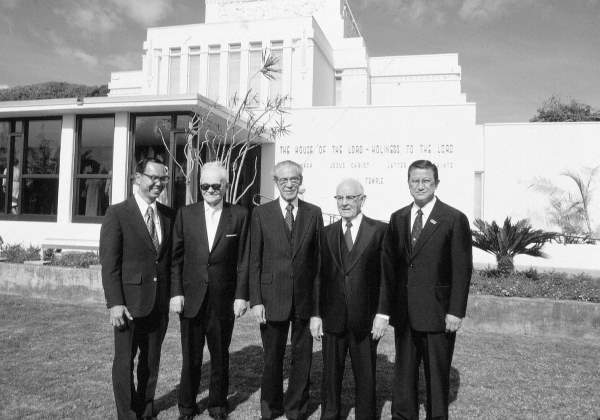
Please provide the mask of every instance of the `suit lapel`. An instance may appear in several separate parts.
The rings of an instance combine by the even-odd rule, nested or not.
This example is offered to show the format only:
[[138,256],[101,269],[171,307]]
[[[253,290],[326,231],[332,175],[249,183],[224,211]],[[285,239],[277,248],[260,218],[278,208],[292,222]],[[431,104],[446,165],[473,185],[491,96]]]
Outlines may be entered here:
[[360,225],[355,242],[350,253],[349,261],[350,261],[349,265],[346,269],[346,272],[350,272],[361,256],[367,247],[370,242],[375,230],[372,220],[363,215],[363,219]]
[[411,233],[411,224],[410,226],[411,218],[411,207],[413,206],[408,206],[405,210],[401,215],[399,226],[400,229],[399,236],[404,242],[405,246],[403,248],[405,252],[404,254],[406,261],[409,261],[411,254],[412,250]]
[[340,272],[344,272],[343,267],[341,253],[341,230],[342,232],[341,224],[341,220],[334,223],[332,229],[329,229],[326,237],[327,239],[327,244],[329,248],[330,252],[333,257],[334,261],[338,268]]
[[127,203],[128,211],[131,217],[132,222],[134,230],[135,230],[146,245],[156,252],[155,248],[149,233],[143,217],[137,204],[134,197],[130,197]]
[[230,224],[231,218],[231,213],[230,206],[223,202],[223,207],[220,219],[217,228],[212,248],[210,252],[212,253],[216,248],[219,243],[222,236],[226,228]]
[[306,208],[306,204],[302,201],[298,199],[298,210],[296,219],[294,225],[292,239],[293,245],[293,249],[292,258],[297,253],[308,230],[306,228],[309,221],[309,217],[308,212]]
[[161,205],[157,202],[157,208],[160,221],[162,238],[158,253],[159,253],[159,257],[163,255],[168,246],[167,242],[167,238],[169,238],[171,233],[171,225],[170,221]]
[[435,204],[420,235],[413,248],[411,254],[411,258],[415,257],[438,227],[439,225],[439,220],[438,220],[441,215],[441,203],[438,198]]

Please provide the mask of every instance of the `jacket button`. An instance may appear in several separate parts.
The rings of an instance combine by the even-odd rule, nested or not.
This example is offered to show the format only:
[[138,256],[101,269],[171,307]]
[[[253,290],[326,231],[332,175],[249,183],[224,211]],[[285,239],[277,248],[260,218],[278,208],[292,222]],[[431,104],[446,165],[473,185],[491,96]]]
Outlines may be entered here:
[[157,278],[156,275],[153,279],[154,282],[157,282]]

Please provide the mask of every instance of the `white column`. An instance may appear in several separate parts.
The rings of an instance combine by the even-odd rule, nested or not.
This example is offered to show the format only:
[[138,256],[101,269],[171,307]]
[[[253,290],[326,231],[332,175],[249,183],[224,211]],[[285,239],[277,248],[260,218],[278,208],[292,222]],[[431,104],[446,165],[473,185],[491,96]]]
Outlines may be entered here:
[[208,90],[207,92],[208,86],[208,44],[204,44],[201,46],[200,57],[200,63],[199,68],[200,66],[199,85],[199,93],[204,96],[207,96]]
[[221,44],[220,61],[219,86],[219,97],[218,102],[224,105],[227,105],[227,97],[228,75],[228,57],[229,49],[228,45]]
[[181,47],[180,70],[180,82],[179,93],[184,94],[188,94],[189,67],[189,45],[186,41]]
[[161,95],[167,94],[168,90],[169,61],[169,48],[163,48],[161,53],[160,68],[159,72],[158,89],[158,94]]
[[240,48],[240,84],[239,93],[240,99],[245,96],[249,88],[248,84],[249,62],[249,42],[242,42]]
[[76,116],[73,114],[68,115],[63,115],[61,135],[60,163],[58,191],[57,224],[66,224],[72,222],[73,192],[75,153]]
[[282,75],[281,73],[282,81],[282,96],[287,95],[291,97],[292,80],[292,40],[284,40],[284,45],[282,61]]
[[260,145],[261,149],[260,186],[260,194],[266,197],[262,199],[275,198],[275,186],[273,182],[272,169],[275,163],[275,143],[264,143]]
[[113,149],[112,188],[111,205],[123,201],[127,196],[127,189],[129,182],[128,171],[130,158],[129,119],[129,113],[125,112],[119,112],[115,114],[114,140]]

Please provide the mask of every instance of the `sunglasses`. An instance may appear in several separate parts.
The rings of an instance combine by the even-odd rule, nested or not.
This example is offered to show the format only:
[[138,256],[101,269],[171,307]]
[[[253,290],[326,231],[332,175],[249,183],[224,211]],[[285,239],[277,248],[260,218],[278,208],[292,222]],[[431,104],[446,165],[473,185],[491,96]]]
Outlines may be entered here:
[[153,183],[160,181],[161,183],[165,183],[169,181],[170,177],[168,176],[159,176],[151,175],[144,173],[141,174],[145,176]]
[[208,191],[211,187],[214,191],[220,191],[221,189],[221,184],[219,184],[217,183],[213,184],[204,183],[200,185],[200,189],[204,192]]

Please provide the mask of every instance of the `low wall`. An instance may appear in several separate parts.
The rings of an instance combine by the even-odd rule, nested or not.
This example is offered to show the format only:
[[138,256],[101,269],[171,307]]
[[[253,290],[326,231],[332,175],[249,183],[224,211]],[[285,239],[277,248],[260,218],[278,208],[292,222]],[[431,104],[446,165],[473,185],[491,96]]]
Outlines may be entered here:
[[[469,298],[467,316],[464,321],[464,330],[526,335],[582,338],[600,340],[600,304],[583,302],[527,298],[511,298],[472,294]],[[72,303],[92,303],[105,304],[100,271],[96,269],[77,269],[25,264],[0,263],[0,293],[8,293],[64,301]]]

